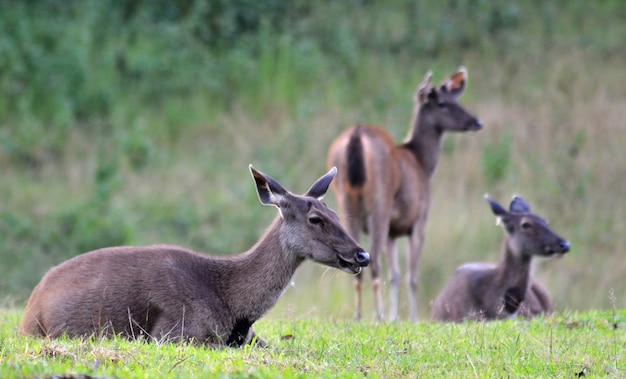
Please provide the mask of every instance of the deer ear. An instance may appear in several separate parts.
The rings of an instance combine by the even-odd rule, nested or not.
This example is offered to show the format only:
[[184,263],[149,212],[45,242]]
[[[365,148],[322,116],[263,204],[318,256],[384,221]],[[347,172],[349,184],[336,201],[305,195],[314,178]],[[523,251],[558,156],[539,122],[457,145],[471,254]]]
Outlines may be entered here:
[[428,71],[421,83],[419,85],[415,93],[414,97],[414,101],[417,103],[422,104],[426,102],[428,94],[429,94],[432,88],[431,80],[432,78],[432,72]]
[[439,94],[435,88],[431,88],[430,92],[427,95],[427,101],[434,105],[440,104],[439,103]]
[[452,75],[448,80],[441,85],[441,90],[449,93],[456,97],[461,96],[465,88],[467,80],[467,71],[465,67],[460,67],[457,72]]
[[516,196],[513,196],[513,198],[510,204],[509,211],[509,212],[522,213],[529,213],[531,212],[530,207],[526,201],[520,197]]
[[257,170],[251,165],[248,166],[255,182],[259,201],[264,205],[271,205],[280,207],[280,202],[287,193],[287,192],[279,183],[269,176]]
[[336,167],[332,167],[328,173],[318,179],[311,187],[304,196],[308,196],[316,198],[320,200],[323,198],[327,191],[330,184],[334,178],[337,172]]
[[487,195],[486,193],[485,198],[490,205],[491,208],[494,215],[501,217],[506,216],[508,213],[504,208],[495,201],[494,200],[490,198],[488,194]]

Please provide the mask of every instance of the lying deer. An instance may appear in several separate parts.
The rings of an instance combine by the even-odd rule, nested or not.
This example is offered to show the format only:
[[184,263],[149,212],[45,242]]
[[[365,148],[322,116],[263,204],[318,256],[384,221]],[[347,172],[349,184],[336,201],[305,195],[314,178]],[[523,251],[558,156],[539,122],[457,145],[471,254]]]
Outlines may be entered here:
[[27,304],[19,333],[55,337],[65,334],[71,337],[79,336],[119,334],[129,338],[145,337],[160,341],[190,341],[215,346],[238,346],[256,340],[252,325],[274,305],[290,281],[298,266],[307,259],[357,275],[369,262],[369,256],[342,227],[336,214],[321,201],[336,173],[335,167],[315,182],[304,196],[296,195],[286,190],[275,180],[250,166],[260,203],[278,207],[279,214],[260,240],[248,252],[228,257],[215,257],[197,253],[183,247],[170,245],[157,245],[141,247],[110,247],[79,255],[51,269],[35,288]]
[[[390,289],[390,320],[397,319],[398,289],[401,277],[395,243],[396,238],[406,235],[410,237],[408,257],[410,319],[416,322],[418,317],[417,298],[418,264],[422,250],[427,219],[431,201],[431,180],[438,162],[444,132],[457,132],[474,131],[482,128],[482,123],[463,108],[458,101],[466,86],[468,72],[462,67],[438,88],[431,86],[432,73],[428,73],[416,91],[414,98],[415,105],[413,118],[408,136],[402,144],[396,146],[387,131],[378,127],[357,125],[345,131],[332,143],[328,155],[328,166],[339,166],[339,175],[332,188],[336,195],[340,216],[349,233],[358,241],[362,231],[371,235],[371,272],[376,311],[379,321],[385,314],[379,278],[382,252],[386,249],[388,258]],[[361,319],[362,275],[357,275],[355,285],[355,319]]]
[[500,261],[497,265],[486,263],[468,263],[459,267],[434,301],[431,316],[434,321],[458,322],[468,319],[480,320],[503,319],[518,314],[525,317],[531,317],[539,314],[552,312],[552,303],[548,294],[541,284],[531,278],[531,261],[534,256],[561,256],[570,250],[570,244],[551,230],[546,221],[531,213],[529,205],[519,197],[513,197],[508,212],[492,199],[486,196],[493,212],[498,218],[505,230],[505,234]]

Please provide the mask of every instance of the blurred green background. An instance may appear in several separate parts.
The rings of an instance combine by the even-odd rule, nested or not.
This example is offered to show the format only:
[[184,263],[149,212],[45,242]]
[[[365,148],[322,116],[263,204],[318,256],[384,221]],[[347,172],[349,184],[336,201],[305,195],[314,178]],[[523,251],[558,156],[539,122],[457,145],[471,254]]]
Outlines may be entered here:
[[[439,82],[461,65],[468,67],[469,81],[462,103],[485,122],[479,133],[445,136],[443,155],[433,181],[434,194],[419,280],[421,318],[428,318],[429,304],[458,265],[467,261],[498,261],[502,234],[482,197],[485,192],[506,205],[513,193],[523,196],[538,214],[550,220],[553,229],[572,242],[572,252],[562,259],[537,262],[534,274],[550,288],[558,312],[626,306],[626,153],[626,7],[621,0],[515,1],[459,0],[430,1],[180,0],[0,1],[0,298],[9,306],[22,306],[30,291],[49,267],[80,253],[105,246],[128,244],[175,243],[216,254],[231,254],[249,249],[277,213],[259,204],[246,166],[250,163],[279,180],[288,189],[301,193],[326,170],[325,155],[330,142],[344,129],[358,122],[382,125],[399,141],[406,135],[413,110],[412,94],[428,69]],[[352,277],[310,263],[303,265],[271,316],[349,318],[352,311]],[[366,317],[372,314],[368,275],[365,294]],[[407,319],[406,302],[403,296],[401,317]],[[334,208],[335,198],[329,193],[326,200]]]

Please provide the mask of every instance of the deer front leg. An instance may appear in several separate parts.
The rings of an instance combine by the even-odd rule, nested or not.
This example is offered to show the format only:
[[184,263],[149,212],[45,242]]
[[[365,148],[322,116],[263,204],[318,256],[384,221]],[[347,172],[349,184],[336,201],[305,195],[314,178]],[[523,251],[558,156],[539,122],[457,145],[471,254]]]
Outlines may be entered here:
[[408,255],[409,271],[409,279],[408,281],[409,297],[410,321],[414,323],[418,321],[418,304],[417,300],[418,278],[419,274],[418,269],[420,258],[422,253],[422,249],[424,241],[424,230],[425,222],[421,223],[417,223],[414,227],[410,238]]
[[269,346],[267,342],[259,336],[256,333],[252,327],[251,327],[248,332],[247,338],[246,339],[246,343],[248,344],[252,344],[257,347],[262,348],[266,348]]
[[387,249],[390,289],[390,306],[388,319],[393,322],[397,320],[398,308],[398,290],[401,279],[401,276],[395,239],[389,238],[387,242]]

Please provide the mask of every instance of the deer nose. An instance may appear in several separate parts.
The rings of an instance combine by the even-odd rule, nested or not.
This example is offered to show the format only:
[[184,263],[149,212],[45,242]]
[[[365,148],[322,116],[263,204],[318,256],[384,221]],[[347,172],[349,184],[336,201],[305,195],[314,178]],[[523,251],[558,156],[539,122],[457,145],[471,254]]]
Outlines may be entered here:
[[479,119],[475,119],[474,122],[474,126],[475,130],[478,130],[482,128],[483,126],[483,124],[481,120]]
[[367,266],[370,262],[370,256],[367,252],[363,251],[360,251],[355,253],[354,258],[356,262],[359,266],[363,267]]
[[559,243],[559,248],[561,249],[562,253],[566,253],[569,252],[570,248],[570,243],[567,241],[563,241]]

